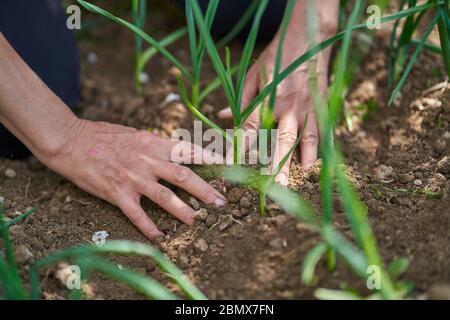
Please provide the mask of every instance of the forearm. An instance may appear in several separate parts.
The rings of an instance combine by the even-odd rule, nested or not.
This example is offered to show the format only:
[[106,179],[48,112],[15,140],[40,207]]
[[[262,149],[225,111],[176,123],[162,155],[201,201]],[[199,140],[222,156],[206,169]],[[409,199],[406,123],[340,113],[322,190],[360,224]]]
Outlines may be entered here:
[[39,78],[26,64],[9,44],[0,32],[0,121],[38,157],[50,157],[57,152],[65,144],[68,137],[67,133],[78,123],[77,118],[70,110]]

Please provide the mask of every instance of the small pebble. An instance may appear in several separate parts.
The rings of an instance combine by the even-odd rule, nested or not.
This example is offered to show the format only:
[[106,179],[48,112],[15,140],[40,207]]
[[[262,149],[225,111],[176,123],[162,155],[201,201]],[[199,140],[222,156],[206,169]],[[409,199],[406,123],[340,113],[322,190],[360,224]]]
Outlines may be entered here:
[[446,156],[440,160],[437,165],[438,171],[443,174],[450,174],[450,157]]
[[286,240],[285,240],[281,238],[277,238],[273,240],[269,243],[269,246],[274,249],[283,249],[281,248],[285,247]]
[[17,175],[15,170],[11,168],[7,168],[4,173],[7,178],[12,179],[16,177]]
[[58,216],[59,214],[59,208],[55,206],[52,206],[49,210],[49,215],[52,216]]
[[251,207],[251,203],[249,199],[247,197],[243,197],[240,199],[240,203],[241,207],[246,208],[247,208]]
[[175,93],[169,93],[165,98],[163,102],[162,103],[163,106],[176,101],[180,101],[181,99],[180,95],[179,95]]
[[178,264],[180,267],[185,268],[189,267],[190,263],[190,260],[188,256],[184,254],[181,254],[178,258]]
[[414,177],[415,178],[413,174],[411,173],[406,173],[404,174],[400,174],[399,177],[400,182],[406,184],[411,182],[414,181]]
[[233,209],[231,213],[234,218],[238,218],[238,219],[242,217],[243,216],[241,212],[241,210],[237,209]]
[[200,209],[200,205],[199,201],[195,198],[191,196],[189,201],[191,205],[194,210],[198,210]]
[[217,223],[217,216],[214,214],[209,214],[206,219],[205,222],[205,223],[208,228],[213,226],[213,225]]
[[414,185],[419,186],[421,186],[423,184],[422,180],[418,179],[414,180]]
[[228,195],[228,199],[230,203],[235,203],[239,202],[242,197],[243,190],[242,190],[238,188],[234,188],[232,189],[231,189]]
[[223,218],[219,225],[219,230],[222,231],[223,231],[233,224],[233,220],[231,216],[228,215]]
[[299,232],[303,232],[307,230],[309,230],[306,224],[301,223],[297,223],[296,226],[295,225],[297,231]]
[[194,244],[194,249],[198,252],[204,252],[208,250],[208,246],[205,240],[201,238],[197,240],[196,240]]
[[375,176],[376,180],[381,181],[385,181],[392,177],[394,170],[391,166],[380,165],[379,167],[375,169]]
[[149,82],[150,80],[150,78],[148,74],[144,72],[141,72],[139,75],[139,79],[140,83],[145,84]]
[[201,221],[205,221],[208,216],[208,212],[207,209],[203,208],[200,209],[194,212],[194,218]]
[[23,245],[20,245],[16,247],[15,252],[16,259],[19,264],[24,264],[30,261],[34,256],[33,254],[27,246]]
[[26,237],[26,235],[23,227],[19,225],[13,225],[9,227],[9,232],[11,239],[16,240],[21,239],[25,239]]

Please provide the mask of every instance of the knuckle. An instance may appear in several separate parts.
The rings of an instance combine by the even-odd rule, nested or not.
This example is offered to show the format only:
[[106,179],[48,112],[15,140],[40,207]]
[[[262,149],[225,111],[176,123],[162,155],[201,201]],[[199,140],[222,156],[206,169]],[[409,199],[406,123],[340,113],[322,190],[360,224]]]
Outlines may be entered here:
[[139,210],[130,210],[132,211],[128,211],[127,214],[128,218],[132,221],[137,221],[141,219],[142,217],[142,212]]
[[252,130],[254,131],[258,130],[259,124],[257,120],[253,119],[249,119],[244,123],[243,128],[244,130],[248,131]]
[[317,144],[319,141],[318,135],[313,133],[308,133],[310,134],[305,134],[302,138],[302,144]]
[[296,142],[297,138],[297,133],[293,131],[283,131],[279,133],[279,137],[280,141],[285,142],[283,143],[293,144]]
[[155,197],[155,201],[160,204],[162,204],[167,203],[171,196],[171,191],[165,187],[159,187],[156,192]]
[[174,173],[174,177],[175,179],[178,183],[182,183],[191,178],[193,173],[192,172],[191,170],[187,168],[182,166],[178,166],[175,171]]

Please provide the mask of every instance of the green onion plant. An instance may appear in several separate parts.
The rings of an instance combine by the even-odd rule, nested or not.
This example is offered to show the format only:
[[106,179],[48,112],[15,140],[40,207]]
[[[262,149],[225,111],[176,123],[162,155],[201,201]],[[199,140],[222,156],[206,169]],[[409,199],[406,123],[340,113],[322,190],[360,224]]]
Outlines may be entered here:
[[[107,241],[103,246],[89,245],[83,245],[59,251],[36,261],[30,266],[29,273],[30,284],[25,285],[20,275],[8,229],[11,225],[19,222],[33,213],[35,209],[29,209],[23,214],[12,220],[5,222],[4,217],[4,199],[0,198],[0,231],[2,242],[0,253],[0,299],[11,299],[15,300],[30,299],[40,299],[39,270],[50,265],[63,261],[70,261],[79,266],[83,277],[93,271],[104,274],[127,285],[151,299],[178,299],[178,297],[164,286],[150,277],[141,275],[131,270],[121,268],[116,264],[100,256],[105,254],[124,255],[139,255],[152,259],[163,272],[167,274],[174,283],[178,286],[188,299],[203,300],[207,297],[195,286],[189,280],[176,265],[171,262],[159,251],[151,246],[136,242],[128,241]],[[77,298],[82,297],[80,290],[73,289],[70,297]]]
[[[239,164],[240,133],[246,120],[258,107],[262,107],[261,123],[263,128],[272,128],[274,120],[273,113],[276,102],[277,86],[296,69],[306,64],[309,70],[309,80],[321,138],[320,152],[323,159],[320,176],[322,214],[318,215],[309,203],[296,194],[274,183],[274,178],[282,165],[274,169],[274,175],[262,176],[241,166],[230,166],[224,170],[224,175],[233,182],[257,189],[260,195],[260,212],[265,213],[266,196],[275,201],[286,211],[320,234],[322,241],[309,252],[303,262],[302,279],[304,283],[313,283],[316,264],[325,256],[329,271],[334,269],[338,257],[344,261],[363,279],[368,279],[368,266],[379,267],[382,286],[369,298],[395,299],[405,297],[411,287],[398,279],[409,263],[403,259],[395,261],[386,267],[378,251],[375,238],[367,217],[367,208],[360,200],[356,190],[349,181],[344,170],[342,157],[339,148],[335,145],[334,130],[340,115],[351,76],[349,72],[352,39],[355,32],[367,30],[367,22],[359,22],[366,1],[355,1],[349,17],[344,12],[350,1],[342,1],[340,19],[342,30],[317,44],[314,31],[316,27],[316,4],[314,0],[308,0],[308,28],[310,43],[309,49],[281,71],[281,60],[283,48],[283,41],[296,0],[287,0],[285,15],[281,27],[281,40],[278,46],[273,77],[246,106],[242,105],[244,85],[253,56],[261,19],[268,4],[268,0],[253,1],[248,10],[230,34],[216,43],[211,34],[211,28],[220,0],[211,0],[204,14],[196,0],[186,0],[185,13],[191,63],[191,69],[187,68],[158,41],[143,31],[136,23],[132,24],[100,8],[82,0],[77,1],[87,9],[104,16],[128,28],[145,41],[179,70],[177,78],[181,96],[186,106],[196,118],[217,131],[234,147],[234,164]],[[394,23],[390,44],[388,63],[389,83],[397,82],[389,102],[390,104],[401,89],[423,48],[427,48],[442,55],[447,74],[450,75],[449,0],[430,0],[424,3],[412,0],[401,0],[400,9],[381,18],[380,24]],[[225,130],[201,113],[199,107],[204,99],[218,87],[222,89],[232,110],[233,126],[233,135],[229,135]],[[315,71],[317,55],[325,49],[340,43],[328,97],[324,97],[319,93]],[[250,30],[237,65],[232,67],[230,49],[224,47],[243,27],[252,19]],[[333,195],[336,191],[353,235],[352,241],[336,230],[333,224]],[[201,72],[207,57],[216,72],[217,78],[204,88],[200,88]],[[352,293],[320,289],[315,292],[318,298],[361,298]],[[434,17],[420,40],[414,38],[419,23],[427,12],[433,13]],[[441,47],[437,48],[426,41],[436,26],[439,31]],[[284,162],[294,151],[295,145],[283,159]],[[379,0],[374,2],[387,7],[387,2]],[[414,47],[412,55],[408,60],[410,52]],[[189,94],[186,83],[190,84]],[[398,36],[398,29],[403,28]]]

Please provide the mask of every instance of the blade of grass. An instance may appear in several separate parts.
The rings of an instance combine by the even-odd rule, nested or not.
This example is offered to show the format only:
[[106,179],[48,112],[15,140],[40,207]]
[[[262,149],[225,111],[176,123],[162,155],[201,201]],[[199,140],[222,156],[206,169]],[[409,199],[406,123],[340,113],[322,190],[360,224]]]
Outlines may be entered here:
[[[393,83],[394,75],[394,63],[396,59],[397,52],[397,48],[398,48],[396,44],[397,35],[401,20],[399,19],[395,21],[393,28],[390,35],[390,39],[388,55],[388,83],[389,87],[391,87]],[[407,0],[402,0],[400,1],[399,10],[403,8],[406,3]]]
[[[189,45],[192,63],[192,69],[197,70],[198,59],[197,54],[197,46],[196,31],[194,18],[191,6],[190,1],[185,1],[185,11],[187,28],[189,41]],[[195,71],[193,72],[195,75]]]
[[302,270],[301,277],[302,283],[308,285],[312,285],[314,281],[314,273],[317,265],[321,258],[326,252],[328,247],[326,243],[319,243],[312,249],[308,253],[304,259],[302,266]]
[[389,100],[388,105],[392,105],[397,95],[401,90],[415,63],[429,36],[433,30],[436,25],[441,14],[440,8],[435,16],[432,21],[429,25],[422,39],[419,44],[416,48],[405,70],[403,75],[393,92]]
[[[247,107],[241,115],[241,123],[245,122],[251,114],[263,101],[271,92],[272,86],[276,86],[281,82],[295,70],[318,53],[342,39],[348,30],[343,30],[331,38],[327,39],[308,50],[308,51],[299,57],[280,73],[280,75],[277,81],[273,81],[263,88]],[[433,3],[431,3],[407,9],[386,16],[381,19],[381,23],[385,23],[406,17],[413,14],[429,9],[437,5]],[[352,31],[363,29],[367,27],[367,23],[362,23],[351,28]]]
[[[191,2],[192,7],[197,26],[202,37],[211,60],[213,65],[220,80],[230,105],[235,105],[236,98],[234,88],[232,84],[228,80],[226,74],[225,68],[221,60],[218,52],[216,48],[199,6],[197,0],[187,0]],[[216,2],[218,0],[210,0]]]
[[[207,85],[200,94],[199,99],[199,103],[203,101],[206,97],[218,88],[221,84],[221,82],[219,78],[217,77]],[[237,72],[238,68],[238,65],[233,65],[235,66],[232,66],[230,71],[231,75],[233,75]]]
[[211,120],[205,116],[194,106],[193,106],[188,97],[187,94],[183,81],[181,77],[177,77],[178,85],[180,92],[181,97],[184,103],[189,110],[196,118],[200,120],[207,125],[212,128],[219,132],[224,138],[231,142],[233,141],[233,138],[228,135],[225,130],[224,130],[217,125]]
[[[172,44],[183,37],[187,33],[187,29],[184,27],[173,32],[166,37],[159,41],[159,42],[162,47],[166,47]],[[154,47],[148,47],[142,54],[138,64],[138,72],[141,73],[146,65],[150,59],[158,53],[158,50]]]
[[9,294],[14,295],[18,299],[23,299],[26,297],[24,289],[23,289],[18,271],[15,257],[7,226],[4,220],[4,200],[3,196],[0,200],[0,231],[2,238],[2,242],[5,254],[4,253],[5,258],[2,258],[2,271],[8,284],[12,290]]
[[241,124],[241,119],[240,112],[242,100],[244,89],[244,85],[246,78],[247,73],[252,57],[262,17],[268,4],[268,0],[260,0],[259,5],[252,23],[251,29],[246,41],[241,57],[238,70],[237,77],[237,82],[236,86],[237,90],[236,97],[236,103],[231,106],[233,111],[233,118],[235,127]]
[[[381,272],[380,276],[382,285],[380,289],[383,296],[387,299],[393,299],[397,296],[392,282],[385,270],[384,264],[378,253],[375,237],[368,221],[366,208],[359,199],[356,192],[347,179],[343,171],[344,170],[336,170],[336,178],[339,191],[345,214],[351,226],[352,230],[357,242],[362,249],[367,259],[367,264],[378,266]],[[339,154],[336,150],[337,158],[336,165],[343,163]]]
[[28,208],[26,212],[20,215],[15,218],[10,220],[5,223],[6,225],[6,227],[8,227],[12,225],[16,224],[21,221],[25,219],[32,214],[35,213],[35,208]]
[[85,1],[81,0],[77,0],[79,4],[83,6],[86,9],[90,11],[101,15],[129,29],[141,37],[152,46],[154,47],[168,60],[186,77],[192,81],[192,77],[185,67],[169,52],[156,40],[152,37],[132,24],[120,18],[115,16],[109,12],[99,7]]
[[[30,278],[32,283],[36,284],[38,279],[37,273],[38,269],[50,264],[66,259],[82,257],[91,254],[102,253],[106,253],[126,255],[138,255],[152,258],[160,268],[172,278],[189,298],[197,300],[202,300],[206,299],[205,295],[196,287],[191,283],[178,267],[169,260],[159,251],[147,245],[141,243],[130,241],[108,241],[102,246],[94,246],[90,245],[80,246],[60,251],[49,256],[39,260],[32,265],[30,269]],[[32,296],[38,299],[39,292],[34,291]]]
[[361,15],[363,1],[357,1],[355,4],[346,27],[347,32],[344,35],[337,59],[333,83],[330,88],[329,101],[328,103],[332,121],[335,122],[341,110],[344,100],[345,76],[348,63],[350,49],[352,42],[352,36],[351,27],[356,24],[357,20]]
[[93,257],[83,262],[87,258],[77,259],[77,264],[81,265],[83,264],[87,265],[89,269],[92,269],[119,281],[127,285],[137,291],[152,299],[163,300],[174,300],[178,299],[177,297],[161,284],[150,277],[143,276],[133,271],[123,268],[121,269],[109,261],[98,257]]

